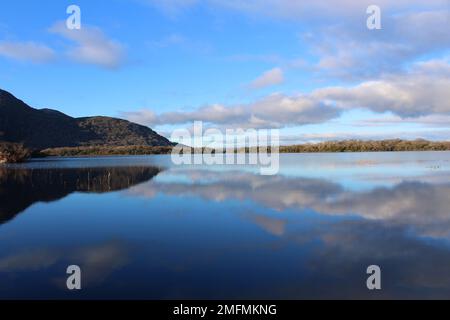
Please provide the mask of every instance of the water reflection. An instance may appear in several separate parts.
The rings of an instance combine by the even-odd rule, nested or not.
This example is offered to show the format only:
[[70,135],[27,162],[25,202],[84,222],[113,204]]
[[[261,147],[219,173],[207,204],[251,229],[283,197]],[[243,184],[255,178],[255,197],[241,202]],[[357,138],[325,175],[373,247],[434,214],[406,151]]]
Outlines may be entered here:
[[146,167],[116,167],[104,168],[100,167],[88,168],[12,168],[0,167],[0,224],[5,222],[11,219],[34,203],[41,201],[46,202],[54,201],[63,198],[73,192],[100,193],[122,190],[151,179],[161,171],[158,167],[148,166]]
[[[435,161],[431,155],[416,154],[406,154],[402,163],[402,155],[371,155],[373,163],[361,162],[358,155],[346,155],[344,160],[338,155],[324,155],[321,161],[308,160],[305,168],[303,155],[288,155],[282,159],[282,170],[278,176],[262,176],[247,168],[171,167],[168,158],[148,159],[168,168],[162,171],[154,167],[119,167],[87,169],[50,170],[43,164],[22,179],[19,168],[3,174],[0,192],[2,213],[8,206],[16,208],[10,212],[25,211],[20,217],[0,227],[0,298],[117,298],[184,299],[211,298],[218,299],[399,298],[450,298],[450,153],[444,153]],[[69,292],[64,288],[65,268],[70,264],[80,264],[85,275],[82,292]],[[372,264],[380,265],[382,272],[382,291],[369,291],[366,287],[366,267]],[[21,205],[19,210],[10,203],[5,206],[8,197],[16,199]],[[50,201],[56,199],[62,200],[28,207],[34,201]],[[116,182],[109,180],[109,171]]]
[[404,181],[390,187],[376,186],[371,189],[358,192],[344,187],[340,184],[322,179],[300,178],[295,178],[284,176],[263,176],[251,173],[233,172],[224,172],[185,170],[179,170],[168,180],[164,181],[164,175],[152,183],[141,185],[130,189],[127,193],[138,196],[153,196],[158,192],[178,197],[182,196],[199,197],[206,200],[220,202],[236,200],[241,201],[252,201],[256,205],[272,209],[279,212],[287,210],[298,212],[312,210],[317,213],[338,216],[357,216],[370,220],[381,220],[398,225],[405,225],[416,228],[422,235],[441,237],[450,237],[450,179],[442,180],[447,182],[433,183],[418,180]]

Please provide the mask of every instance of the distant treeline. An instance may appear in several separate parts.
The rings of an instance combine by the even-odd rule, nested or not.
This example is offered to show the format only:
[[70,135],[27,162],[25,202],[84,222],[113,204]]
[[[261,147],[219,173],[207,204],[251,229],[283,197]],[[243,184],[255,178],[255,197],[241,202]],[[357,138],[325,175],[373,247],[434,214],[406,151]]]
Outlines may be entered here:
[[334,141],[287,146],[280,147],[280,152],[285,153],[303,153],[326,152],[371,152],[394,151],[443,151],[450,150],[450,141],[440,142],[427,141],[422,139],[414,140],[409,140],[393,139],[391,140],[382,140],[372,141],[356,140]]
[[[279,150],[282,153],[306,153],[329,152],[370,152],[393,151],[443,151],[450,150],[450,141],[442,142],[435,142],[424,140],[409,140],[394,139],[390,140],[379,140],[375,141],[361,140],[329,141],[330,142],[312,143],[288,146],[281,146]],[[71,147],[46,149],[39,152],[40,156],[85,156],[108,155],[135,155],[158,154],[168,154],[172,151],[172,147],[168,146],[159,147],[149,146],[100,146],[96,147],[90,146],[84,147]],[[190,149],[192,152],[199,153],[203,149]],[[251,148],[246,148],[244,152],[255,151]],[[243,152],[244,148],[238,151]]]
[[88,156],[97,156],[120,155],[136,155],[159,154],[166,154],[171,153],[172,147],[168,146],[88,146],[84,147],[69,147],[55,148],[45,149],[40,151],[35,154],[35,156],[61,156],[65,157]]
[[[379,140],[375,141],[361,140],[329,141],[330,142],[311,143],[288,146],[281,146],[278,150],[282,153],[308,153],[331,152],[371,152],[394,151],[450,151],[450,141],[436,142],[419,139],[420,140],[407,140],[393,139],[391,140]],[[26,160],[29,156],[36,157],[59,156],[66,157],[89,156],[137,155],[162,154],[170,154],[173,148],[172,146],[94,146],[54,148],[42,150],[31,150],[18,143],[0,142],[0,163],[5,162],[20,162]],[[214,153],[214,150],[209,149],[189,148],[190,153],[210,152]],[[237,152],[255,152],[255,148],[240,148]],[[260,148],[265,151],[266,148]],[[226,152],[232,152],[230,149]]]

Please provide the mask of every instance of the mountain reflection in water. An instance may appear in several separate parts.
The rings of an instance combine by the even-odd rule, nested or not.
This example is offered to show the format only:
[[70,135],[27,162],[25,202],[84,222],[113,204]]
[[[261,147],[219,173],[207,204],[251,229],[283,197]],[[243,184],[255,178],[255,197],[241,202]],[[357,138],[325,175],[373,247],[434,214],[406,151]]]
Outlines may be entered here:
[[[281,155],[280,174],[273,176],[260,176],[258,168],[243,166],[176,166],[171,164],[170,156],[111,158],[99,160],[57,160],[16,167],[3,167],[0,181],[1,219],[9,222],[0,224],[0,298],[163,299],[302,299],[317,298],[369,299],[390,298],[450,298],[450,152],[354,154]],[[69,292],[65,287],[65,270],[69,264],[79,264],[83,273],[83,291]],[[366,286],[367,265],[379,265],[382,272],[382,291],[369,291]]]
[[33,204],[40,201],[47,202],[58,200],[74,192],[99,193],[116,191],[126,189],[134,185],[150,180],[162,170],[156,167],[116,167],[104,168],[100,167],[88,168],[5,168],[0,167],[0,223],[4,223]]

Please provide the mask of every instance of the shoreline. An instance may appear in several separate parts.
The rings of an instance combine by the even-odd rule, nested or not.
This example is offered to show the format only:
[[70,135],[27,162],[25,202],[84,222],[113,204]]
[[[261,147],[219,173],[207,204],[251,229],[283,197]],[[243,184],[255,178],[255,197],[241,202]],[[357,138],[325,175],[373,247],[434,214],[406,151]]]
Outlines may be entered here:
[[[365,153],[388,152],[413,152],[450,151],[450,141],[405,140],[395,139],[390,140],[352,140],[332,141],[316,143],[310,143],[294,145],[285,145],[277,147],[247,147],[223,149],[214,149],[206,147],[202,148],[194,148],[186,146],[181,152],[185,152],[189,154],[242,153],[256,153],[257,151],[270,153],[274,150],[284,154],[341,153]],[[51,157],[67,158],[125,156],[166,155],[172,154],[174,146],[146,146],[141,145],[119,146],[89,146],[67,147],[49,148],[41,150],[36,149],[32,150],[28,149],[21,144],[9,143],[3,143],[4,147],[4,154],[0,151],[0,162],[21,162],[16,160],[25,161],[30,158],[39,159]]]
[[[58,158],[102,158],[127,157],[134,157],[157,156],[170,156],[170,153],[148,153],[146,154],[97,154],[75,155],[59,155],[37,156],[32,156],[29,160],[47,159]],[[310,155],[313,154],[353,154],[374,153],[372,154],[381,153],[414,153],[421,152],[419,153],[436,152],[434,153],[450,152],[450,150],[413,150],[391,151],[385,151],[379,150],[377,151],[337,151],[333,152],[329,151],[313,152],[279,152],[279,154],[293,155],[298,154]],[[247,154],[251,152],[246,152]],[[195,154],[200,154],[199,152]]]
[[[399,152],[412,151],[416,152],[423,151],[450,151],[450,141],[405,140],[395,139],[390,140],[351,140],[333,141],[292,145],[285,145],[274,148],[281,153],[335,153],[368,152]],[[77,156],[134,155],[171,154],[174,146],[155,147],[153,146],[87,146],[85,147],[72,147],[50,148],[33,153],[33,156]],[[199,148],[186,147],[184,152],[193,153],[248,153],[257,151],[258,147],[246,147],[225,149]],[[264,152],[271,152],[271,147],[259,147]]]

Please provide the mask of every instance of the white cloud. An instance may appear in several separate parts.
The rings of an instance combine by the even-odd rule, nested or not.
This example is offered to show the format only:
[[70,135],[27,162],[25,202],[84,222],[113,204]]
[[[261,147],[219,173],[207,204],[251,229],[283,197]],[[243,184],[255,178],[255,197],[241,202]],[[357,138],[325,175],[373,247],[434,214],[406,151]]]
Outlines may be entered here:
[[114,40],[108,39],[100,29],[96,27],[83,25],[81,29],[77,30],[69,30],[62,21],[54,25],[50,30],[51,32],[59,35],[73,42],[75,45],[69,48],[67,52],[68,57],[73,60],[81,63],[92,64],[111,69],[120,67],[124,63],[125,57],[125,50],[122,44]]
[[315,71],[322,75],[348,79],[368,79],[388,72],[401,71],[411,63],[421,57],[431,53],[437,54],[446,52],[450,46],[450,32],[448,32],[450,17],[448,10],[435,10],[393,15],[383,15],[383,22],[384,26],[382,30],[374,31],[368,31],[360,21],[328,26],[319,29],[312,35],[307,33],[302,36],[302,40],[308,44],[312,52],[318,61],[315,65]]
[[415,66],[411,71],[405,73],[388,75],[373,81],[366,81],[352,87],[330,87],[315,90],[311,95],[315,100],[324,100],[331,101],[339,108],[345,109],[358,108],[366,108],[378,112],[383,112],[390,111],[402,117],[416,117],[431,114],[443,114],[450,113],[450,64],[441,65],[441,70],[436,70],[436,64],[441,64],[444,62],[430,61]]
[[250,84],[250,88],[255,89],[259,89],[275,85],[280,84],[284,82],[284,75],[282,69],[278,68],[274,68],[265,72]]
[[247,104],[227,106],[218,104],[201,107],[195,110],[186,112],[168,112],[157,115],[147,110],[123,113],[129,120],[149,125],[176,124],[182,124],[192,122],[197,120],[222,125],[259,128],[284,127],[324,122],[338,117],[345,110],[365,108],[380,113],[391,112],[403,118],[420,117],[425,115],[440,114],[450,114],[450,65],[448,61],[442,60],[431,60],[417,64],[409,71],[404,73],[387,75],[376,80],[365,81],[353,86],[348,87],[340,86],[319,88],[309,93],[289,96],[281,94],[273,94],[252,103]]
[[0,43],[0,55],[12,59],[22,61],[30,61],[34,63],[43,63],[51,61],[55,58],[55,52],[49,47],[45,45],[33,42],[20,42],[4,41]]
[[[244,1],[238,0],[209,0],[208,3],[212,5],[216,5],[245,13],[254,16],[256,15],[284,19],[297,19],[299,18],[315,20],[319,18],[328,18],[338,21],[345,17],[353,17],[357,18],[359,13],[366,17],[366,8],[370,5],[374,4],[374,0],[341,0],[337,1],[323,0],[308,1],[296,0],[248,0]],[[406,9],[415,8],[447,8],[449,3],[445,0],[429,0],[425,2],[422,0],[377,0],[376,3],[383,11],[395,12]],[[169,0],[166,2],[178,2]]]
[[[366,17],[366,8],[370,5],[374,4],[374,0],[317,0],[313,1],[293,0],[203,0],[136,0],[142,3],[149,4],[169,14],[177,14],[197,5],[209,5],[210,7],[223,8],[243,13],[253,17],[267,17],[279,19],[307,19],[314,20],[326,18],[336,21],[352,17],[356,19],[361,14]],[[422,0],[377,0],[376,3],[383,11],[394,12],[412,8],[417,8],[421,9],[426,8],[436,9],[449,7],[447,0],[429,0],[425,2]]]
[[[252,17],[278,19],[301,19],[299,24],[308,24],[309,32],[303,40],[310,54],[285,64],[279,60],[285,60],[277,55],[274,64],[283,67],[269,70],[249,84],[250,88],[258,89],[282,83],[284,79],[283,70],[290,68],[302,68],[327,81],[331,76],[350,81],[351,85],[343,85],[319,88],[310,92],[291,95],[274,94],[251,103],[236,105],[217,104],[200,107],[192,111],[167,112],[159,114],[144,110],[125,114],[130,120],[153,125],[170,124],[181,124],[199,120],[219,125],[247,127],[283,127],[324,122],[337,117],[347,110],[364,108],[379,113],[390,112],[402,119],[416,119],[434,115],[450,115],[450,63],[446,59],[415,62],[428,56],[437,57],[447,54],[450,44],[448,0],[432,0],[425,2],[418,0],[381,0],[376,3],[382,10],[382,30],[372,31],[368,30],[365,23],[367,6],[374,3],[369,0],[356,1],[352,0],[339,1],[319,0],[313,2],[285,0],[250,0],[246,1],[232,0],[206,0],[202,4],[241,12]],[[200,3],[194,0],[189,1],[165,1],[165,6],[172,7],[182,10]],[[267,59],[266,55],[248,56],[237,54],[244,59]]]
[[450,14],[448,0],[396,0],[380,0],[375,3],[381,8],[382,18],[382,30],[369,31],[366,26],[367,6],[374,4],[372,0],[344,0],[340,1],[320,0],[313,1],[273,0],[207,0],[203,1],[193,0],[143,0],[167,11],[178,12],[197,5],[207,6],[220,10],[228,10],[245,14],[251,18],[260,18],[297,21],[300,25],[307,24],[310,37],[306,37],[301,40],[311,51],[311,56],[318,60],[312,65],[316,75],[327,79],[331,76],[346,80],[367,79],[388,72],[399,71],[412,62],[431,53],[442,53],[450,48],[450,35],[449,28]]
[[421,116],[417,117],[403,118],[393,115],[379,119],[377,118],[370,118],[363,121],[360,121],[354,125],[365,126],[376,126],[380,127],[389,126],[395,126],[399,124],[403,124],[407,123],[427,127],[437,128],[441,127],[450,128],[450,115],[440,114],[431,114],[429,115]]
[[285,126],[315,123],[320,123],[336,117],[342,112],[338,109],[324,103],[312,101],[308,96],[299,95],[297,96],[288,96],[281,94],[273,94],[253,103],[229,106],[220,105],[220,104],[204,106],[193,111],[185,112],[168,112],[157,115],[148,110],[142,110],[134,112],[124,112],[123,116],[131,121],[151,125],[176,124],[183,124],[195,121],[201,121],[229,127],[254,128],[277,128]]

